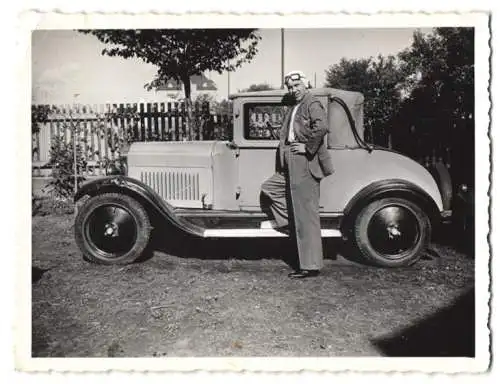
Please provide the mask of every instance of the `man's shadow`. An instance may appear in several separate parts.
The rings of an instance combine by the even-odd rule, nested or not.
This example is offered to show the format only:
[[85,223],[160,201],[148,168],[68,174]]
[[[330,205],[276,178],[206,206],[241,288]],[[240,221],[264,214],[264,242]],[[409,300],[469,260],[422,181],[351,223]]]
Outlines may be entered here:
[[31,275],[32,283],[37,283],[43,277],[44,273],[45,273],[51,269],[52,268],[41,268],[34,266],[32,266],[31,271]]

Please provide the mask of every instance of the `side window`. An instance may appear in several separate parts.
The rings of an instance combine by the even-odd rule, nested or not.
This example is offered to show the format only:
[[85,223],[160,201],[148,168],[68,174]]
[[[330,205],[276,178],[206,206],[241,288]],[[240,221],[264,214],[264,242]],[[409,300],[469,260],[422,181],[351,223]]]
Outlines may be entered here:
[[248,140],[278,140],[279,138],[281,126],[288,107],[280,103],[249,103],[245,105],[244,112],[244,137]]

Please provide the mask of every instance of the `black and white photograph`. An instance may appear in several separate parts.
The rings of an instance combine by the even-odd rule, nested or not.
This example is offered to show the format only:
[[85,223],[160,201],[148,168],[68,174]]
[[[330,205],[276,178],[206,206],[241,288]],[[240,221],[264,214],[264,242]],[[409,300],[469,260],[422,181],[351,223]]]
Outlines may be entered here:
[[456,370],[487,369],[489,358],[487,311],[489,249],[487,244],[488,127],[487,102],[488,34],[486,14],[469,18],[427,18],[403,20],[391,17],[369,24],[354,20],[327,26],[304,23],[236,23],[226,27],[153,22],[134,28],[75,23],[64,28],[34,27],[30,36],[31,180],[31,230],[29,327],[24,337],[25,367],[55,369],[48,358],[102,358],[100,368],[113,367],[123,358],[142,358],[161,368],[181,358],[257,358],[270,370],[281,368],[265,358],[296,358],[293,369],[300,369],[300,358],[369,358],[382,369],[394,358],[401,358],[400,367],[411,370],[413,358],[426,358],[432,370],[444,369],[439,359],[446,358]]

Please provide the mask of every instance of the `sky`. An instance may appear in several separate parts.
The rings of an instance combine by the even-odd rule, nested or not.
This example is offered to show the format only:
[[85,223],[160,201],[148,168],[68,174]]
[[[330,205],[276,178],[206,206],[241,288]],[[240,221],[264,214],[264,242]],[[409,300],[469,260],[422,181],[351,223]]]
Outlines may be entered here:
[[[162,101],[162,95],[144,89],[144,84],[152,80],[156,72],[155,67],[136,59],[127,59],[103,56],[100,51],[106,46],[99,42],[96,37],[69,30],[36,30],[32,36],[32,80],[33,90],[32,99],[34,103],[70,104],[75,102],[89,104],[152,101]],[[353,59],[373,57],[381,54],[385,56],[397,53],[411,44],[414,28],[335,29],[321,29],[285,29],[284,34],[285,73],[291,70],[301,69],[309,78],[313,86],[315,77],[317,87],[323,86],[325,81],[325,72],[328,67],[339,62],[341,58]],[[248,88],[251,84],[266,83],[276,87],[281,86],[281,29],[262,29],[258,31],[262,38],[258,45],[258,52],[251,63],[247,63],[230,74],[228,90],[228,74],[207,73],[208,77],[216,82],[218,89],[216,98],[221,99],[241,89]],[[431,29],[422,27],[421,32],[428,33]]]

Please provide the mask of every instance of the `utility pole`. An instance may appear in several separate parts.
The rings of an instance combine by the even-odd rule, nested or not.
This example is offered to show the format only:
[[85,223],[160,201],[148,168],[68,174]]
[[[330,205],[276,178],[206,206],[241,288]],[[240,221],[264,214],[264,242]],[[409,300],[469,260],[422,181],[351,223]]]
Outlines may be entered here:
[[284,28],[281,28],[281,89],[284,89]]
[[317,86],[316,81],[316,71],[314,74],[314,88],[318,87]]
[[[76,107],[79,110],[76,103],[76,99],[80,94],[73,94],[74,101],[73,106],[69,112],[71,129],[73,134],[73,159],[74,165],[73,169],[74,175],[74,195],[76,196],[78,189],[78,175],[77,154],[77,143],[78,127],[80,123],[75,123],[73,118],[72,109]],[[79,210],[75,202],[74,211],[75,218]]]
[[[228,69],[228,81],[227,96],[227,100],[229,100],[230,90],[230,72],[229,68]],[[229,59],[228,61],[228,67],[229,67]]]

